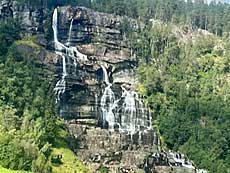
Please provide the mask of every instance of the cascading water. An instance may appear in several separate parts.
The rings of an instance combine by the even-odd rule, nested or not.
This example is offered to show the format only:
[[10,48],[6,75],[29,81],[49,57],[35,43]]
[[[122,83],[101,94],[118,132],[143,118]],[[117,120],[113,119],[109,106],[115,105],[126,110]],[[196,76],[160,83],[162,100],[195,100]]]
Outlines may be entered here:
[[122,87],[123,91],[124,102],[123,106],[124,108],[124,112],[126,116],[122,116],[121,120],[121,124],[122,130],[130,132],[133,135],[136,130],[136,109],[134,93],[135,94],[132,90],[132,92],[127,91],[124,87]]
[[53,15],[53,21],[52,26],[54,34],[54,38],[55,50],[56,54],[60,55],[61,56],[62,56],[63,63],[62,61],[63,68],[62,77],[56,84],[54,89],[56,96],[57,94],[57,98],[56,102],[60,100],[60,95],[64,93],[66,88],[66,83],[65,79],[67,75],[66,66],[66,60],[64,55],[61,51],[64,46],[65,49],[65,46],[61,44],[58,40],[58,31],[57,29],[58,13],[57,9],[55,9]]
[[115,116],[113,112],[113,110],[116,106],[116,103],[114,93],[111,88],[112,84],[109,81],[109,79],[108,74],[106,69],[102,64],[103,73],[103,77],[104,81],[106,84],[107,85],[105,89],[101,98],[101,104],[102,114],[102,118],[104,123],[107,122],[109,127],[109,130],[113,130],[114,129],[115,121]]
[[67,45],[70,45],[72,33],[73,24],[74,18],[72,18],[71,21],[69,31],[68,38]]
[[55,50],[59,49],[58,48],[57,46],[58,40],[57,34],[58,36],[57,31],[57,25],[58,13],[56,8],[53,13],[52,27],[53,29],[54,36]]
[[64,94],[66,87],[66,83],[65,79],[67,75],[66,64],[66,59],[64,55],[62,54],[60,54],[62,57],[63,62],[62,60],[63,67],[62,78],[57,82],[54,89],[55,93],[57,96],[57,101],[61,100],[60,99],[60,95],[63,94]]
[[58,41],[58,12],[57,8],[56,8],[53,13],[52,30],[53,28],[54,38],[55,50],[56,52],[59,51],[61,52],[64,48],[66,51],[67,47],[63,45],[63,44]]
[[[116,93],[116,97],[112,87],[113,85],[110,81],[108,72],[105,66],[101,65],[103,73],[103,79],[106,85],[103,92],[100,102],[100,106],[101,110],[103,123],[104,127],[108,125],[108,130],[113,131],[118,128],[120,132],[124,132],[130,134],[132,139],[134,134],[139,133],[139,140],[141,140],[141,135],[144,130],[150,129],[151,125],[150,121],[151,121],[150,117],[142,100],[139,98],[137,93],[132,90],[129,90],[122,86],[122,93],[120,97],[116,98],[119,94]],[[77,65],[79,61],[88,61],[87,56],[78,51],[77,47],[70,46],[72,32],[74,20],[74,16],[71,21],[68,35],[67,46],[58,41],[58,9],[56,8],[53,14],[53,22],[52,26],[54,35],[54,40],[55,50],[56,54],[62,57],[62,77],[57,83],[54,90],[57,96],[57,101],[59,101],[62,94],[64,94],[66,90],[66,77],[68,76],[67,67],[68,63],[66,61],[68,58],[68,62],[73,62],[76,70]],[[69,57],[70,58],[74,61],[70,61]],[[97,110],[97,106],[95,109]],[[62,110],[59,111],[62,112]]]
[[[61,94],[64,94],[66,89],[66,81],[65,79],[67,75],[66,60],[67,57],[71,57],[73,60],[75,68],[77,67],[77,60],[85,61],[87,60],[87,56],[79,52],[76,47],[67,47],[58,40],[58,10],[56,7],[53,13],[52,26],[54,37],[54,42],[55,52],[56,54],[61,56],[62,58],[62,66],[63,70],[61,79],[56,83],[54,90],[56,95],[57,95],[57,99],[56,102],[61,100],[60,99]],[[71,39],[71,35],[73,24],[73,20],[75,19],[72,19],[71,22],[69,32],[68,44],[70,44]]]
[[112,83],[110,83],[108,73],[105,67],[101,65],[103,72],[103,79],[106,85],[101,98],[101,105],[103,124],[108,123],[109,129],[113,131],[115,126],[119,127],[119,131],[122,132],[126,132],[130,134],[132,139],[133,135],[138,132],[139,134],[139,139],[141,139],[141,132],[139,132],[143,129],[149,129],[148,117],[148,113],[143,102],[139,98],[137,93],[131,90],[127,90],[126,88],[121,86],[123,91],[121,97],[117,99],[116,100],[115,95],[111,87],[112,87]]

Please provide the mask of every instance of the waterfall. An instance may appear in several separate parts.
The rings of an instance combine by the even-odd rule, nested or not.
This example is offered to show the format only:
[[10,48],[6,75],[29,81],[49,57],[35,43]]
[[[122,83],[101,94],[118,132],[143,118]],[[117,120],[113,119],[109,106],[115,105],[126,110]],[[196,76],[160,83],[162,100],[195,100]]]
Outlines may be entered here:
[[121,97],[116,99],[113,90],[111,89],[112,85],[112,84],[109,80],[109,76],[107,70],[102,64],[101,67],[103,71],[103,81],[105,82],[106,86],[104,90],[103,89],[103,94],[101,98],[101,105],[103,124],[108,123],[109,129],[110,130],[114,130],[115,125],[119,127],[119,131],[122,132],[126,132],[131,135],[131,140],[133,136],[137,132],[139,136],[139,140],[141,140],[141,131],[145,129],[150,129],[148,124],[148,113],[146,110],[145,105],[141,99],[139,99],[138,93],[132,90],[128,90],[124,87],[121,86],[122,90],[122,94]]
[[57,98],[56,102],[60,100],[60,95],[64,93],[66,88],[66,83],[65,79],[67,75],[66,64],[66,59],[64,55],[61,51],[64,46],[65,49],[65,46],[61,44],[58,40],[58,31],[57,27],[58,23],[58,14],[57,7],[54,11],[53,16],[53,21],[52,26],[54,35],[54,39],[55,49],[56,54],[62,56],[62,67],[63,71],[62,73],[62,77],[56,84],[54,89],[56,96],[57,94]]
[[[77,64],[77,60],[86,61],[87,61],[87,56],[79,52],[76,47],[67,47],[58,40],[58,10],[56,7],[53,13],[52,23],[52,27],[54,36],[54,41],[55,53],[60,56],[62,57],[62,70],[63,70],[61,79],[56,83],[54,90],[56,95],[57,95],[57,99],[56,102],[61,100],[60,99],[61,94],[64,94],[66,89],[66,81],[65,79],[67,75],[67,70],[66,65],[67,67],[66,61],[66,57],[71,57],[73,60],[75,68],[76,70]],[[70,43],[71,38],[71,34],[73,25],[73,20],[72,18],[69,30],[69,35],[68,42]]]
[[115,98],[114,93],[111,88],[112,84],[109,81],[108,73],[106,69],[102,64],[101,66],[103,70],[103,79],[107,86],[106,87],[101,98],[101,104],[103,123],[107,122],[109,127],[109,130],[114,130],[115,120],[115,116],[113,112],[113,109],[115,109],[118,101],[115,101]]
[[[131,89],[126,89],[125,87],[121,87],[122,91],[121,95],[115,94],[112,88],[113,82],[110,81],[108,72],[104,65],[100,65],[103,72],[103,80],[105,84],[105,88],[103,89],[101,98],[99,102],[101,111],[101,115],[103,122],[104,128],[106,124],[109,130],[113,131],[118,128],[120,132],[124,132],[130,134],[132,139],[134,134],[140,135],[138,136],[140,142],[142,138],[142,132],[150,128],[151,123],[148,122],[152,120],[148,116],[148,112],[143,101],[139,97],[137,93]],[[61,77],[55,86],[54,90],[57,97],[56,101],[60,101],[61,95],[65,93],[67,86],[66,77],[68,76],[67,67],[68,63],[72,62],[76,69],[79,62],[88,60],[86,55],[82,54],[75,46],[70,46],[71,42],[72,31],[74,22],[74,16],[72,19],[70,24],[67,42],[67,46],[61,43],[58,38],[58,9],[56,8],[53,13],[53,20],[52,25],[54,37],[54,45],[56,54],[62,57],[62,73]],[[96,105],[97,107],[98,97],[100,96],[95,96]],[[95,111],[99,108],[95,107]]]
[[77,58],[78,60],[87,61],[87,55],[85,55],[78,51],[76,47],[71,47],[67,48],[68,57],[69,56],[73,58]]
[[56,8],[53,13],[52,27],[54,35],[54,37],[55,49],[57,49],[56,44],[57,42],[58,44],[58,38],[57,33],[58,35],[57,30],[57,25],[58,13]]
[[[60,95],[63,94],[64,94],[66,87],[66,83],[65,79],[67,75],[66,64],[66,60],[65,56],[61,53],[58,54],[61,56],[62,56],[62,67],[63,71],[62,73],[62,77],[56,84],[54,90],[56,95],[58,96],[56,102],[60,100]],[[58,53],[57,51],[56,53]]]
[[71,21],[69,30],[68,37],[67,45],[70,45],[72,33],[73,24],[74,18],[72,18]]
[[109,81],[109,79],[108,74],[106,69],[102,64],[101,66],[103,70],[103,78],[107,86],[111,86],[112,85]]
[[128,91],[123,87],[122,86],[124,100],[124,104],[123,104],[125,116],[122,116],[121,122],[121,126],[123,131],[128,131],[132,136],[136,131],[136,112],[135,97],[135,92],[133,91]]
[[53,13],[52,30],[53,28],[54,37],[55,51],[62,51],[64,48],[66,52],[67,48],[67,47],[63,45],[63,44],[58,41],[58,12],[56,7]]

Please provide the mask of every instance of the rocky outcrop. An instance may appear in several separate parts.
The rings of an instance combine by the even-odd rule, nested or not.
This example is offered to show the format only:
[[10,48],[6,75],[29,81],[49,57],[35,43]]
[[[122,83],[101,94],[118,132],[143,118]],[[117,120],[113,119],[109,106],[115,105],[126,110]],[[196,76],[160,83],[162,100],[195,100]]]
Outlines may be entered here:
[[[77,124],[69,122],[69,128],[72,133],[76,138],[78,142],[78,148],[76,151],[77,155],[90,167],[98,168],[102,164],[107,167],[112,168],[118,172],[118,168],[127,168],[135,170],[143,168],[144,158],[150,153],[157,150],[158,139],[153,129],[152,133],[148,132],[140,134],[134,135],[132,139],[131,139],[129,134],[122,133],[116,132],[111,132],[107,130],[96,127],[85,125]],[[139,139],[142,138],[143,140]]]
[[11,0],[4,0],[0,1],[0,19],[3,19],[8,17],[12,17],[13,15],[12,7],[12,3]]
[[[152,154],[160,152],[160,141],[155,130],[152,126],[154,118],[142,98],[135,89],[137,82],[136,70],[137,66],[137,62],[131,46],[131,41],[127,39],[124,30],[124,25],[133,28],[133,35],[135,40],[135,32],[143,27],[142,23],[129,18],[96,12],[86,8],[65,6],[56,9],[53,19],[54,40],[47,42],[44,36],[40,36],[36,38],[37,43],[42,46],[38,48],[25,43],[17,45],[19,52],[29,54],[36,54],[37,64],[42,66],[47,72],[43,80],[51,80],[51,87],[56,98],[57,114],[64,119],[70,132],[76,138],[71,144],[78,155],[83,162],[98,173],[102,165],[112,171],[118,173],[129,172],[133,171],[138,172],[190,172],[186,170],[175,167],[170,167],[167,157],[159,162],[152,162],[156,157]],[[24,5],[22,6],[16,3],[10,3],[8,8],[12,9],[12,15],[17,18],[22,22],[24,28],[31,34],[37,34],[43,31],[43,26],[47,17],[44,9],[40,8],[34,9]],[[53,45],[53,49],[46,50],[47,45]]]
[[[80,52],[88,56],[88,60],[79,62],[74,66],[73,60],[69,57],[67,64],[68,74],[66,78],[67,84],[66,92],[61,99],[61,105],[62,107],[61,116],[72,118],[73,117],[79,118],[80,117],[97,117],[99,113],[100,99],[103,93],[103,89],[105,85],[103,79],[103,71],[100,65],[104,65],[107,70],[110,82],[111,80],[114,85],[112,87],[116,96],[121,96],[122,94],[121,84],[126,84],[127,87],[135,84],[136,78],[135,74],[136,62],[135,55],[133,55],[128,40],[126,40],[121,32],[121,27],[124,17],[109,15],[111,14],[100,13],[81,7],[60,7],[58,10],[58,37],[59,41],[67,46],[76,46]],[[134,28],[139,28],[138,21],[130,20],[130,26]],[[62,67],[61,60],[59,66],[59,73],[61,76]]]
[[17,20],[21,25],[22,29],[26,31],[27,32],[23,32],[23,34],[28,35],[36,34],[45,32],[44,31],[44,26],[46,22],[47,12],[48,10],[41,6],[38,6],[32,5],[25,1],[26,2],[22,2],[14,0],[1,0],[0,3],[0,20],[2,20],[8,17],[11,17]]
[[[77,142],[76,152],[81,159],[96,172],[100,170],[102,165],[112,172],[120,173],[125,172],[151,172],[162,171],[157,169],[161,167],[165,167],[163,172],[171,171],[169,172],[191,172],[190,170],[177,168],[170,164],[167,153],[165,157],[159,158],[151,155],[160,151],[160,141],[155,130],[152,127],[153,117],[147,108],[143,100],[135,90],[137,80],[135,71],[137,66],[136,58],[131,49],[130,42],[122,31],[122,26],[124,23],[135,30],[142,28],[141,24],[134,20],[109,14],[95,12],[89,9],[78,7],[59,7],[54,13],[53,22],[55,49],[60,56],[60,60],[57,65],[58,69],[59,79],[57,90],[58,98],[57,102],[59,110],[60,116],[64,118],[71,134],[74,136]],[[191,169],[193,173],[195,169]]]
[[78,147],[75,151],[78,155],[87,165],[95,170],[100,169],[101,165],[108,167],[110,171],[119,172],[123,172],[120,170],[134,170],[143,169],[144,159],[148,155],[153,151],[157,151],[160,142],[155,131],[152,127],[152,115],[149,111],[140,95],[135,90],[137,79],[135,74],[137,62],[135,56],[132,52],[130,42],[122,31],[122,26],[125,22],[130,27],[134,28],[134,32],[142,27],[137,21],[123,17],[103,13],[99,13],[82,7],[60,7],[54,12],[53,19],[54,41],[54,48],[59,55],[61,55],[57,64],[57,83],[56,87],[57,101],[59,115],[65,119],[70,132],[77,139]]

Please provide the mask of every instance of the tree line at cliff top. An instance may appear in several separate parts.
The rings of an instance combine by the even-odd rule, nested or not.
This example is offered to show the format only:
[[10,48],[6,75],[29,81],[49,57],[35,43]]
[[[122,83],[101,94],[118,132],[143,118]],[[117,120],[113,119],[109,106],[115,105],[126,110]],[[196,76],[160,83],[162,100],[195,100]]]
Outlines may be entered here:
[[203,0],[193,0],[195,1],[189,0],[186,2],[183,0],[119,0],[51,0],[53,1],[43,0],[37,1],[31,0],[27,1],[23,0],[18,0],[19,2],[24,3],[28,3],[31,5],[41,5],[44,7],[53,8],[57,6],[65,5],[82,6],[88,7],[102,12],[113,13],[119,15],[126,15],[133,18],[138,18],[142,20],[147,22],[151,19],[157,19],[161,20],[165,22],[171,22],[177,24],[187,24],[194,28],[199,28],[207,30],[212,33],[222,36],[226,32],[230,30],[230,4],[217,3],[214,1],[208,4]]

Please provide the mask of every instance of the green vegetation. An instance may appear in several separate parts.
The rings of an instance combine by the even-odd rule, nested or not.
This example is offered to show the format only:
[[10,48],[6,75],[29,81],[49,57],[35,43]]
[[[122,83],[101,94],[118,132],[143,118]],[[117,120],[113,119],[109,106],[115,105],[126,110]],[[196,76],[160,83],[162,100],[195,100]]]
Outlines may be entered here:
[[83,6],[91,8],[98,11],[117,14],[118,15],[124,15],[129,16],[133,18],[141,19],[142,21],[149,22],[150,19],[158,19],[164,22],[168,22],[176,24],[186,24],[194,28],[199,28],[204,29],[221,36],[226,32],[229,32],[230,26],[230,5],[228,4],[217,3],[213,0],[210,4],[205,3],[205,0],[187,0],[187,4],[184,0],[92,0],[51,0],[53,1],[45,0],[40,0],[36,1],[32,0],[17,0],[19,3],[28,4],[31,6],[38,6],[50,8],[53,8],[57,6],[66,5]]
[[[67,144],[70,137],[65,128],[64,123],[55,116],[55,106],[52,98],[52,87],[46,79],[46,69],[43,69],[39,63],[38,65],[38,57],[37,53],[41,47],[35,43],[36,37],[26,38],[22,40],[15,40],[20,38],[17,31],[15,23],[11,21],[1,24],[0,30],[4,32],[0,32],[1,44],[0,75],[0,166],[0,172],[13,172],[17,173],[21,172],[12,170],[23,170],[38,173],[63,173],[67,171],[70,172],[89,172],[80,162]],[[19,50],[19,46],[24,46],[31,47],[31,49],[25,51]],[[59,156],[59,164],[57,165],[54,161],[55,154]]]
[[29,173],[31,172],[23,171],[19,171],[11,170],[4,168],[0,166],[0,172],[3,173]]
[[[186,153],[189,158],[193,160],[198,167],[208,169],[212,173],[227,173],[230,169],[230,46],[230,5],[218,3],[205,4],[203,0],[195,0],[195,4],[188,0],[188,4],[181,0],[67,0],[54,0],[50,1],[44,0],[37,1],[31,0],[18,0],[19,3],[26,3],[30,6],[48,7],[50,9],[60,5],[70,4],[75,5],[82,5],[99,11],[123,15],[138,19],[146,24],[146,28],[138,33],[138,39],[129,24],[129,19],[120,25],[121,32],[131,40],[131,45],[138,58],[140,66],[138,70],[140,84],[137,89],[146,97],[147,103],[156,116],[156,125],[166,147]],[[20,173],[12,170],[24,170],[28,172],[42,173],[89,172],[69,148],[68,143],[69,134],[67,133],[63,122],[55,116],[54,104],[52,99],[52,87],[46,77],[46,72],[37,61],[37,53],[41,48],[36,42],[36,37],[20,38],[20,25],[13,20],[8,19],[0,23],[0,157],[0,172]],[[47,37],[51,39],[51,24],[52,10],[50,10],[48,19],[44,25]],[[31,52],[22,53],[17,48],[23,45],[32,48]],[[207,34],[196,33],[198,28],[211,32]],[[100,172],[108,172],[107,168],[102,166]],[[179,33],[174,30],[178,29]]]
[[0,29],[0,43],[1,47],[0,52],[0,59],[1,61],[2,56],[6,54],[8,50],[8,48],[14,41],[15,40],[19,39],[20,37],[19,35],[20,27],[18,27],[18,24],[13,20],[9,19],[8,21],[1,22]]
[[187,4],[184,0],[95,0],[90,4],[87,5],[90,6],[94,9],[104,12],[112,13],[120,15],[125,15],[129,16],[133,18],[138,18],[143,21],[147,22],[151,19],[158,19],[164,22],[168,22],[176,24],[185,24],[189,25],[194,28],[199,28],[204,29],[216,34],[221,35],[225,32],[229,32],[230,26],[229,20],[230,18],[230,5],[218,3],[218,4],[213,1],[210,5],[206,4],[204,0],[196,0],[192,4],[192,0],[188,0]]
[[35,49],[39,51],[41,47],[36,43],[37,36],[32,36],[34,37],[30,37],[24,38],[21,40],[16,41],[17,46],[18,45],[21,45],[28,46]]
[[156,24],[140,34],[140,38],[136,45],[137,50],[140,63],[139,72],[139,78],[140,82],[139,91],[146,96],[148,104],[157,117],[156,124],[159,129],[164,141],[168,148],[181,151],[185,153],[193,160],[198,167],[207,169],[214,173],[224,173],[230,170],[230,129],[229,125],[230,121],[230,72],[229,68],[230,60],[229,37],[221,38],[211,35],[202,35],[195,33],[188,41],[182,40],[175,35],[173,31],[173,25]]

